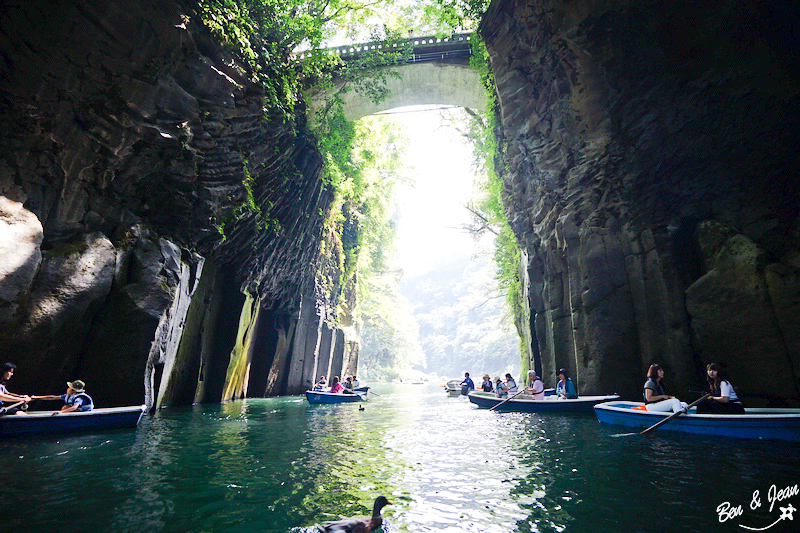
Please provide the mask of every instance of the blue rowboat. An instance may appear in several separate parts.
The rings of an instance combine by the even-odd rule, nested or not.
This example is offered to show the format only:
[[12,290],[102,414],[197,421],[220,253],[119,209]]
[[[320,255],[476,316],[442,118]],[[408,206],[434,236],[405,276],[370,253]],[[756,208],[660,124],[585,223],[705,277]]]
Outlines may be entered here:
[[[691,408],[687,414],[681,415],[662,425],[655,430],[678,431],[713,436],[744,438],[774,439],[792,441],[800,441],[800,409],[752,408],[747,408],[744,415],[735,415],[697,414],[696,408]],[[632,409],[644,405],[639,402],[618,401],[595,406],[595,411],[600,422],[636,428],[650,427],[673,413],[655,412]]]
[[80,432],[89,432],[136,427],[147,409],[145,405],[140,406],[105,408],[96,408],[91,411],[63,413],[51,411],[34,411],[23,414],[8,415],[0,417],[0,437],[11,437],[31,435],[41,435]]
[[481,408],[490,408],[497,406],[496,411],[519,412],[552,412],[556,413],[591,412],[594,406],[600,403],[619,399],[619,395],[593,396],[583,396],[576,399],[559,400],[556,396],[546,394],[544,400],[538,400],[526,399],[521,395],[513,398],[500,405],[504,398],[498,398],[492,393],[473,391],[468,394],[469,400]]
[[367,401],[366,396],[366,392],[362,393],[333,393],[321,391],[306,391],[306,398],[310,404],[327,404],[348,403],[363,402]]

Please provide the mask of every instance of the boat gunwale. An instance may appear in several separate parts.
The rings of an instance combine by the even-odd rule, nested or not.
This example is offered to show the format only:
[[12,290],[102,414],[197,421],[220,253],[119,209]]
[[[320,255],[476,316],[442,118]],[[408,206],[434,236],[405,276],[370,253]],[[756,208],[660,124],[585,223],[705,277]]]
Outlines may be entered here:
[[146,405],[141,405],[137,406],[112,407],[104,408],[96,408],[89,411],[74,411],[65,413],[55,410],[28,411],[22,414],[3,415],[0,419],[4,421],[19,420],[44,419],[50,419],[54,416],[65,417],[83,417],[129,413],[139,412],[144,413],[147,409]]
[[[576,399],[549,399],[535,400],[527,398],[515,397],[510,399],[506,398],[498,398],[492,393],[480,391],[472,391],[467,395],[487,400],[495,400],[498,402],[508,401],[505,403],[510,403],[531,404],[536,405],[543,404],[588,403],[596,402],[599,400],[603,402],[611,401],[615,401],[619,399],[619,394],[608,395],[582,396]],[[554,396],[547,396],[551,398]]]
[[[744,414],[724,414],[696,413],[696,406],[683,415],[682,420],[694,419],[719,420],[774,420],[778,418],[800,418],[800,408],[746,408]],[[595,409],[599,409],[619,413],[627,414],[635,417],[648,416],[656,418],[665,418],[675,413],[670,411],[666,412],[639,410],[634,410],[633,407],[646,405],[642,402],[620,401],[614,401],[594,405]]]

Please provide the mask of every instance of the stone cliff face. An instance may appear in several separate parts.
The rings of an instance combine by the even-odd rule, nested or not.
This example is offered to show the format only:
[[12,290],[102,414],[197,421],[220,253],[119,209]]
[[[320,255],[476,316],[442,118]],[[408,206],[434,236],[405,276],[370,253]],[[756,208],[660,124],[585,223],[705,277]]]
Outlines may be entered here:
[[[53,393],[64,389],[65,380],[83,378],[99,406],[147,403],[152,406],[304,391],[314,374],[325,373],[331,361],[355,366],[357,348],[335,323],[330,304],[314,284],[324,215],[333,195],[318,179],[322,162],[302,123],[291,124],[266,116],[265,95],[246,68],[220,46],[179,1],[89,1],[4,1],[0,26],[0,350],[20,367],[10,388],[18,392]],[[326,358],[325,369],[317,370],[319,358]]]
[[614,2],[539,0],[494,1],[480,29],[490,53],[498,91],[506,157],[506,208],[517,237],[527,255],[532,342],[529,357],[542,365],[546,380],[561,366],[570,369],[584,394],[616,392],[639,398],[646,370],[653,361],[666,366],[673,392],[700,390],[705,362],[726,361],[737,391],[751,404],[798,402],[800,370],[800,234],[797,137],[800,132],[800,63],[796,52],[798,9],[782,2],[719,2],[712,5],[689,2]]

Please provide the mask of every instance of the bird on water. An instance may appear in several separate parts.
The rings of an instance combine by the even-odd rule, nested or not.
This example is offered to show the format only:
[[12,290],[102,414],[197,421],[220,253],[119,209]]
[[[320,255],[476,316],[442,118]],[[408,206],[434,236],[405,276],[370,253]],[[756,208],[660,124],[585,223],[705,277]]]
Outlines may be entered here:
[[353,517],[334,522],[330,522],[324,526],[317,525],[319,533],[369,533],[377,529],[382,525],[383,521],[381,514],[382,508],[391,503],[382,495],[377,497],[374,503],[372,517]]

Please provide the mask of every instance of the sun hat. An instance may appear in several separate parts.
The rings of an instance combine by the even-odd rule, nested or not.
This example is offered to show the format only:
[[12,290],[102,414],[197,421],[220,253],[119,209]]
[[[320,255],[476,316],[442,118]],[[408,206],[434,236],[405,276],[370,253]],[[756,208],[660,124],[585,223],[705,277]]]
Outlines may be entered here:
[[80,380],[76,380],[71,382],[67,382],[68,387],[70,387],[74,391],[78,393],[84,392],[85,387],[85,383]]
[[485,379],[490,379],[490,375],[488,374],[484,374],[483,377]]
[[502,381],[500,377],[498,376],[496,376],[495,379],[496,382],[500,382]]

